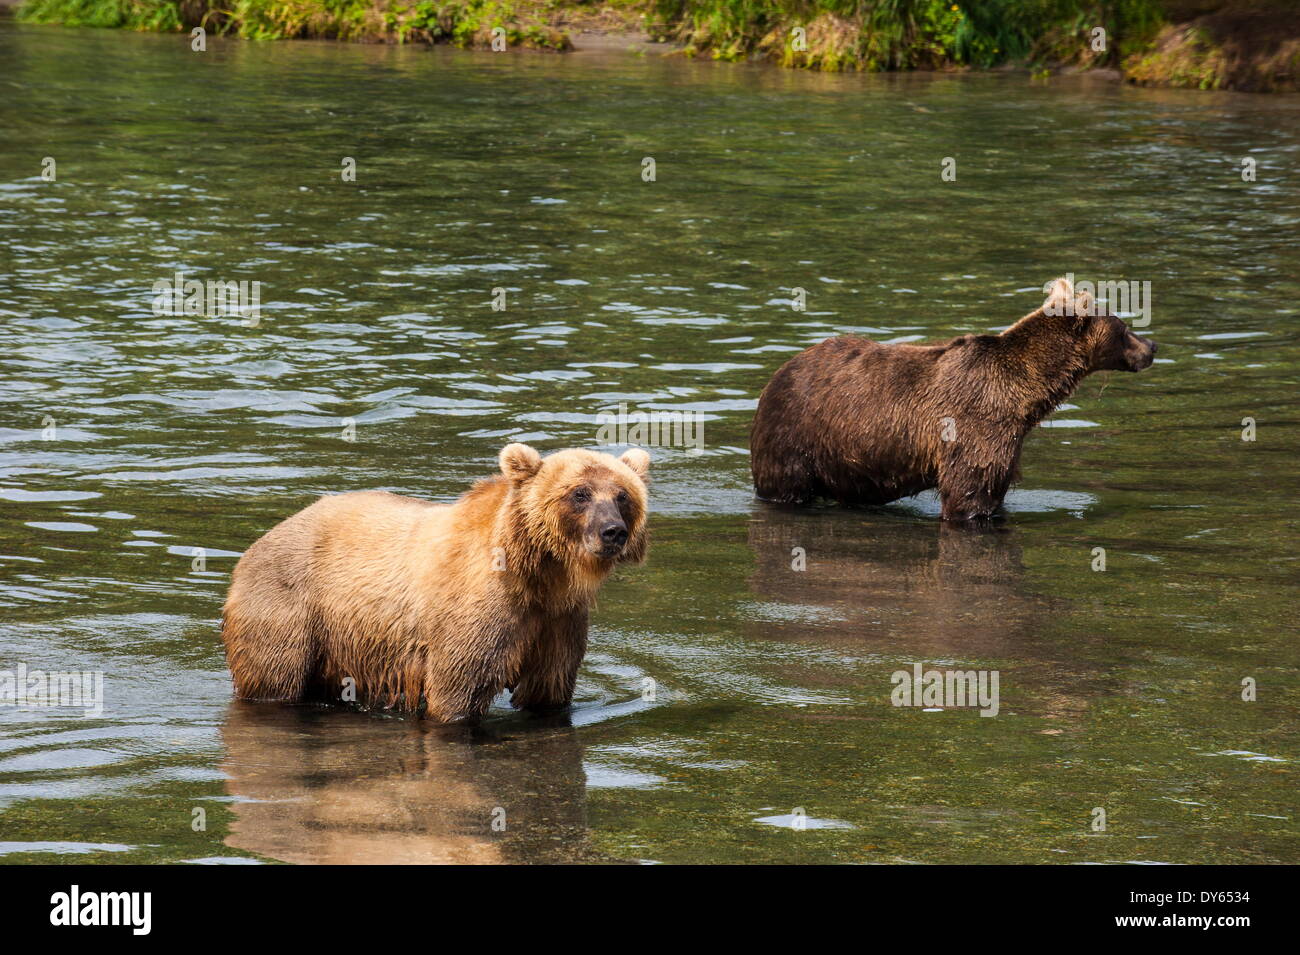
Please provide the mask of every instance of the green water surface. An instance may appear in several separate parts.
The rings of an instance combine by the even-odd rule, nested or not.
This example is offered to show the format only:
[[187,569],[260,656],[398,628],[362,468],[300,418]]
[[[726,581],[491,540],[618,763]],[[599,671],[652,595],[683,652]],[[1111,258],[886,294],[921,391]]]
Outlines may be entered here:
[[[221,42],[194,54],[186,38],[0,23],[0,668],[104,672],[104,712],[0,706],[0,862],[613,861],[700,862],[1297,862],[1297,512],[1300,97],[1139,90],[1085,78],[1034,84],[1026,76],[834,76],[619,54],[524,55],[323,44]],[[650,561],[618,572],[601,593],[571,715],[530,721],[501,704],[480,730],[445,729],[390,715],[232,703],[217,622],[232,563],[259,534],[321,493],[378,487],[446,501],[491,470],[504,443],[596,447],[598,414],[615,406],[703,414],[704,448],[654,447]],[[1081,278],[1151,281],[1157,364],[1140,375],[1094,376],[1029,440],[1004,521],[979,533],[939,524],[932,494],[869,511],[774,509],[751,495],[747,429],[762,384],[795,351],[837,333],[904,342],[1000,329],[1040,303],[1042,283],[1069,271]],[[999,715],[891,706],[892,674],[916,665],[999,673]],[[261,321],[153,314],[153,283],[180,271],[193,278],[261,282]]]

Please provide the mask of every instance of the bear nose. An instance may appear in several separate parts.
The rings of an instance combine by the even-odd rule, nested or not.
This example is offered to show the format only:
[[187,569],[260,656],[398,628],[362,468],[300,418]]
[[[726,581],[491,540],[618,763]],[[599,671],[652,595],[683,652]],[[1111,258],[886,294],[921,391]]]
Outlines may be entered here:
[[611,523],[602,530],[600,536],[603,543],[607,545],[620,546],[624,545],[628,538],[628,533],[624,524],[620,523]]
[[1149,341],[1150,353],[1153,357],[1155,355],[1158,349],[1157,343],[1153,341]]

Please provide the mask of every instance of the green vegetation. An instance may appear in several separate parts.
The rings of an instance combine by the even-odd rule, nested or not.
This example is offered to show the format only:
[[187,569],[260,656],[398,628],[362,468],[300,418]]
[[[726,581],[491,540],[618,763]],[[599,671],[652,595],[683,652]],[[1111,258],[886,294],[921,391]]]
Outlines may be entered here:
[[200,26],[217,34],[227,34],[249,39],[324,38],[359,41],[406,42],[447,42],[460,46],[490,46],[495,28],[501,28],[508,45],[561,50],[572,47],[568,32],[555,26],[555,13],[562,4],[506,0],[233,0],[228,4],[212,0],[29,0],[20,9],[19,18],[30,22],[157,31],[178,31]]
[[1300,88],[1300,18],[1280,0],[1244,2],[1224,5],[1189,22],[1167,24],[1159,33],[1150,48],[1137,53],[1124,62],[1127,75],[1133,82],[1208,89],[1231,89],[1261,91],[1294,91]]
[[[723,60],[765,55],[786,65],[826,69],[902,69],[968,65],[982,67],[1037,58],[1068,62],[1097,60],[1086,39],[1092,26],[1106,25],[1110,61],[1118,45],[1150,42],[1160,18],[1152,0],[716,0],[645,0],[646,18],[656,39],[683,41],[688,53],[706,53]],[[309,37],[396,42],[449,42],[462,46],[489,45],[494,27],[502,27],[510,44],[559,49],[571,46],[567,27],[605,14],[607,25],[635,28],[639,19],[635,2],[604,4],[585,0],[230,0],[27,0],[18,16],[31,22],[175,32],[201,25],[217,33],[256,39]]]
[[386,42],[445,42],[464,47],[489,47],[498,28],[509,47],[570,50],[574,30],[636,31],[644,24],[653,39],[679,44],[684,55],[729,60],[763,58],[788,67],[826,70],[987,69],[1012,64],[1032,67],[1037,77],[1047,68],[1122,67],[1134,82],[1216,89],[1295,89],[1300,72],[1300,32],[1286,0],[229,0],[26,0],[18,15],[29,22],[175,32],[201,26],[216,33],[255,39],[303,37]]
[[[1162,21],[1155,0],[652,0],[656,35],[685,42],[687,53],[708,53],[717,59],[737,59],[760,54],[788,66],[833,70],[879,70],[920,68],[993,67],[1004,63],[1045,62],[1086,65],[1117,64],[1124,54],[1147,47]],[[1090,32],[1098,26],[1106,30],[1104,49],[1093,49]]]

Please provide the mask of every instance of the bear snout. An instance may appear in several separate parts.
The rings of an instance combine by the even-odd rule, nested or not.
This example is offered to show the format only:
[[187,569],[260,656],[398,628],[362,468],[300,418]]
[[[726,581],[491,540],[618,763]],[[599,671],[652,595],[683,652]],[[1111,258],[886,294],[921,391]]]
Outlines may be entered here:
[[1131,336],[1132,340],[1130,348],[1126,350],[1129,370],[1135,372],[1143,370],[1151,366],[1158,347],[1154,341]]
[[620,520],[608,523],[600,530],[599,537],[601,545],[600,554],[605,557],[615,556],[620,553],[626,545],[629,535],[625,524]]

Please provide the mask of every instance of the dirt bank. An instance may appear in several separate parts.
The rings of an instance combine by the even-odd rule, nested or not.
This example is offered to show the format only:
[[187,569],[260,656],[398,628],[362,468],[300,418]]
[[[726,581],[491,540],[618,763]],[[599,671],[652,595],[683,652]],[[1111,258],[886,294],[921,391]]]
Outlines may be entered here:
[[1200,16],[1186,22],[1166,26],[1158,33],[1152,50],[1130,56],[1124,65],[1127,80],[1140,84],[1261,92],[1300,91],[1300,12],[1262,9],[1235,9]]

